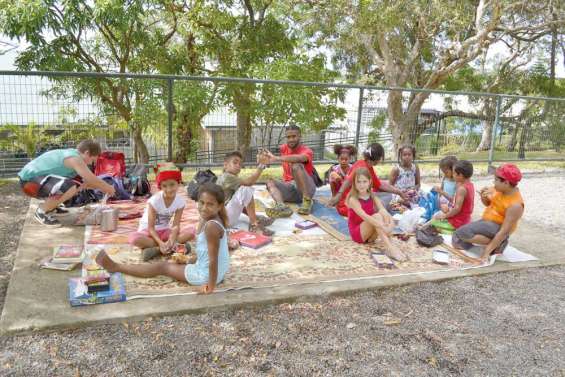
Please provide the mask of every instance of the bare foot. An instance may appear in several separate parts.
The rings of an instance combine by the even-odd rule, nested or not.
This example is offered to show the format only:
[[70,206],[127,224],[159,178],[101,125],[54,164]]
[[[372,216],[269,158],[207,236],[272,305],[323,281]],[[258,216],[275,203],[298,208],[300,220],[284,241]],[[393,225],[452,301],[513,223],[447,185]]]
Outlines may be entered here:
[[102,267],[109,272],[116,272],[117,270],[117,265],[107,254],[104,250],[101,250],[97,255],[95,259],[96,263],[100,266]]
[[407,259],[406,255],[402,252],[393,248],[389,249],[385,249],[385,254],[389,257],[397,261],[402,262],[406,261]]

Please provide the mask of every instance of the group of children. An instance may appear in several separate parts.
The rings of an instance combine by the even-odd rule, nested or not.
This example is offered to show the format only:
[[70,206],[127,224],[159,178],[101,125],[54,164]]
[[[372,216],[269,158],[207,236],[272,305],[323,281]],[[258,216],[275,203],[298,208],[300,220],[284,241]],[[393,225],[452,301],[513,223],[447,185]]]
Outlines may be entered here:
[[[274,233],[266,227],[274,221],[270,217],[256,216],[252,185],[256,183],[268,161],[268,155],[259,153],[257,170],[244,179],[239,177],[243,159],[239,151],[226,154],[223,173],[215,184],[205,184],[200,189],[198,199],[200,219],[195,236],[194,229],[180,229],[180,219],[185,203],[176,193],[181,179],[180,172],[166,171],[157,175],[157,183],[160,191],[151,198],[141,221],[139,231],[130,237],[130,242],[143,249],[144,260],[156,255],[171,253],[176,242],[183,243],[196,238],[196,263],[181,265],[164,262],[138,265],[115,264],[103,251],[97,257],[97,263],[111,272],[118,271],[140,277],[164,275],[195,285],[200,285],[202,293],[210,293],[223,279],[229,268],[228,234],[226,229],[235,225],[243,212],[249,217],[249,231],[270,235]],[[396,194],[400,200],[410,206],[420,191],[420,171],[415,162],[415,147],[404,146],[399,149],[399,162],[391,170],[389,182],[380,181],[372,167],[384,158],[384,149],[377,143],[369,146],[363,154],[364,158],[353,164],[349,163],[356,151],[353,146],[336,146],[335,150],[339,163],[331,167],[328,176],[334,202],[339,203],[338,210],[341,214],[345,209],[351,237],[354,242],[365,243],[381,240],[386,254],[395,260],[405,261],[408,257],[392,245],[391,235],[396,223],[376,193],[380,190]],[[484,188],[479,193],[486,208],[481,220],[471,223],[475,191],[471,178],[473,174],[473,166],[471,162],[448,155],[439,162],[443,177],[441,184],[432,189],[438,193],[440,210],[433,217],[431,224],[444,233],[453,233],[453,247],[468,249],[475,244],[484,245],[483,258],[503,251],[523,212],[524,206],[517,185],[522,175],[516,165],[506,164],[496,170],[494,189]],[[172,227],[167,226],[172,218]]]
[[[134,265],[116,263],[103,251],[96,256],[97,263],[110,272],[118,271],[140,277],[163,275],[201,287],[202,293],[211,293],[224,278],[230,263],[228,228],[235,226],[243,212],[249,217],[249,232],[270,235],[275,233],[267,227],[272,224],[275,218],[289,216],[293,212],[283,203],[288,201],[303,202],[298,212],[305,215],[310,212],[315,188],[313,177],[313,154],[309,148],[300,144],[300,130],[296,127],[287,130],[287,152],[277,157],[265,149],[257,155],[257,169],[249,176],[243,179],[239,175],[244,157],[238,152],[226,154],[223,173],[215,183],[205,183],[199,187],[197,206],[200,217],[197,228],[181,227],[181,217],[187,202],[177,193],[182,180],[181,172],[175,168],[160,171],[155,179],[159,190],[149,199],[137,231],[129,237],[129,242],[142,249],[143,260],[173,253],[180,242],[190,251],[188,242],[196,240],[196,259],[185,265],[163,262]],[[357,151],[353,146],[336,146],[335,150],[339,163],[331,168],[328,174],[332,195],[328,205],[336,206],[337,211],[347,218],[352,241],[365,243],[380,239],[388,256],[399,261],[406,260],[406,255],[392,246],[391,237],[394,226],[394,220],[379,197],[382,192],[396,195],[401,202],[407,205],[414,203],[420,190],[420,171],[415,162],[416,152],[413,146],[402,146],[398,153],[398,164],[393,167],[388,181],[380,181],[373,167],[384,159],[384,148],[378,143],[372,143],[362,154],[363,158],[352,164]],[[430,223],[444,232],[453,233],[453,246],[465,249],[477,244],[484,246],[482,258],[503,251],[524,210],[524,203],[517,186],[522,176],[520,171],[514,164],[506,164],[496,169],[494,187],[481,189],[479,195],[486,208],[480,221],[471,222],[475,190],[471,180],[474,166],[468,161],[449,156],[441,159],[440,166],[443,176],[442,184],[433,188],[440,196],[439,210]],[[57,225],[51,215],[62,201],[74,195],[83,187],[98,187],[108,194],[113,194],[113,188],[92,175],[86,165],[95,162],[101,148],[96,142],[84,141],[74,150],[50,151],[28,164],[19,174],[22,190],[30,196],[47,199],[38,210],[35,217],[45,225]],[[278,205],[265,216],[256,215],[253,187],[269,163],[282,162],[287,179],[283,182],[269,180],[268,188]],[[78,173],[86,182],[81,186],[70,179]]]
[[[430,223],[442,233],[453,234],[452,243],[455,248],[468,249],[475,244],[484,246],[481,260],[494,253],[502,253],[507,244],[510,234],[515,230],[524,210],[524,203],[517,185],[522,177],[520,170],[514,164],[505,164],[496,169],[494,187],[481,189],[479,193],[481,200],[486,207],[481,220],[471,222],[474,205],[475,188],[471,180],[473,173],[473,164],[465,160],[459,160],[454,156],[447,156],[440,161],[439,167],[443,174],[442,184],[433,188],[439,196],[439,211],[434,214]],[[394,222],[391,216],[375,192],[380,190],[396,193],[400,201],[409,206],[417,201],[420,185],[420,170],[414,162],[416,154],[414,146],[402,146],[398,152],[398,164],[393,167],[390,174],[388,185],[384,186],[375,173],[373,168],[382,158],[379,146],[372,144],[364,153],[364,160],[359,161],[345,169],[345,161],[340,160],[340,176],[330,174],[330,183],[332,178],[338,181],[340,185],[332,185],[332,199],[329,204],[338,204],[338,212],[343,213],[343,208],[347,208],[348,225],[352,240],[359,243],[371,242],[378,238],[382,241],[387,255],[399,261],[405,261],[407,256],[392,246],[391,239]],[[337,146],[336,151],[347,147]],[[346,201],[341,200],[345,195]],[[372,158],[376,151],[376,158]]]

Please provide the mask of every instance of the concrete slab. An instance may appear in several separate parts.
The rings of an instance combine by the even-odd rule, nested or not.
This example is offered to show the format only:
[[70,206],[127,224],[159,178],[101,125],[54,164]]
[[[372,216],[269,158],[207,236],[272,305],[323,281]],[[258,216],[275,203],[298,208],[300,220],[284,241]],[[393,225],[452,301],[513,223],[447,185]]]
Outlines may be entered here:
[[152,316],[170,315],[224,309],[230,307],[244,307],[307,299],[318,296],[344,294],[349,292],[441,280],[535,267],[565,264],[565,240],[544,232],[543,228],[524,221],[512,239],[512,244],[521,250],[533,254],[541,260],[521,263],[510,263],[498,262],[490,267],[460,271],[449,271],[398,276],[390,276],[353,280],[283,286],[278,287],[226,292],[205,296],[194,295],[143,299],[120,303],[73,308],[69,306],[67,298],[67,277],[76,276],[77,271],[69,272],[39,270],[38,261],[51,254],[51,246],[63,243],[83,242],[84,227],[71,227],[50,229],[37,224],[32,217],[37,203],[32,201],[21,237],[0,323],[0,332],[4,334],[63,328],[72,328],[95,324],[141,319]]

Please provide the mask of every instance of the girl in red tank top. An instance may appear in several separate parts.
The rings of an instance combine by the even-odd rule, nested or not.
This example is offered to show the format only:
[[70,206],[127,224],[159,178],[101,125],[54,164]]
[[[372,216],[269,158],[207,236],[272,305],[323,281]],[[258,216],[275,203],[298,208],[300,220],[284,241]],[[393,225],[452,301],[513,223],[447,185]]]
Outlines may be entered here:
[[[464,160],[460,160],[455,163],[453,170],[453,175],[457,185],[452,208],[446,211],[434,215],[434,220],[447,221],[450,226],[451,224],[452,229],[446,229],[452,231],[471,222],[471,217],[474,207],[474,186],[470,180],[473,173],[473,166],[471,162]],[[433,221],[431,225],[438,226]]]
[[348,224],[350,233],[352,240],[358,243],[364,243],[371,242],[379,238],[384,244],[385,250],[385,254],[394,259],[401,261],[406,260],[406,256],[399,250],[395,250],[391,242],[390,236],[394,225],[394,221],[381,202],[372,192],[372,183],[371,176],[368,170],[364,168],[360,168],[355,171],[353,178],[351,190],[347,198],[348,214]]

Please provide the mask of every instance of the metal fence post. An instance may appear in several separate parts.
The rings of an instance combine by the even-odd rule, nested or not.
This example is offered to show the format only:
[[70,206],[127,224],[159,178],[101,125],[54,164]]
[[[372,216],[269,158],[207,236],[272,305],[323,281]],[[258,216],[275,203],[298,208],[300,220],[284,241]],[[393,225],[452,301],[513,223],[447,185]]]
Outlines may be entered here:
[[168,87],[168,103],[167,107],[168,119],[168,151],[167,149],[168,155],[168,161],[172,161],[173,157],[173,139],[172,135],[173,129],[173,79],[169,78],[167,81]]
[[495,120],[492,128],[490,145],[488,159],[488,170],[490,171],[492,164],[494,156],[494,152],[496,135],[496,131],[498,127],[499,123],[500,114],[500,110],[502,98],[501,96],[497,96],[496,109]]
[[360,131],[361,125],[363,107],[363,103],[364,89],[360,87],[359,94],[358,110],[356,128],[355,142],[355,146],[358,151],[359,148]]

